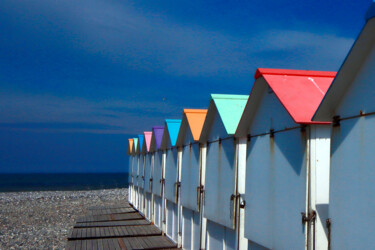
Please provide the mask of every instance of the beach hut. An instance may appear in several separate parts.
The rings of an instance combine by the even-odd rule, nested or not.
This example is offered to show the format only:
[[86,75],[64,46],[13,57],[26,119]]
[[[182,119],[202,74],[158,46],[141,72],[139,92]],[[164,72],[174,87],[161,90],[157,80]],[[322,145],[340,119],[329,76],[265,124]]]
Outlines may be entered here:
[[129,184],[128,193],[128,199],[130,203],[133,203],[132,199],[133,195],[133,164],[134,160],[133,153],[133,144],[134,142],[132,138],[128,139],[128,146],[127,153],[129,157],[128,174],[128,186]]
[[151,194],[152,186],[152,160],[153,158],[150,149],[151,142],[152,132],[146,131],[144,134],[142,150],[142,154],[144,155],[144,211],[143,211],[146,218],[151,221],[152,219],[152,192]]
[[139,138],[135,137],[133,139],[133,173],[132,171],[133,181],[132,185],[133,187],[133,193],[132,191],[133,196],[132,199],[134,207],[138,209],[138,184],[139,158],[139,152],[137,151],[138,147],[138,139]]
[[201,240],[201,231],[205,231],[205,227],[203,227],[201,212],[202,210],[201,193],[202,187],[204,184],[204,166],[201,165],[201,158],[205,158],[205,147],[201,146],[198,141],[201,133],[207,110],[199,109],[183,109],[183,117],[176,143],[179,154],[179,167],[178,180],[175,189],[177,193],[179,207],[181,206],[180,212],[179,235],[182,235],[178,239],[178,246],[187,249],[205,249],[204,238]]
[[203,214],[207,221],[207,234],[206,249],[238,249],[237,241],[238,237],[236,222],[237,180],[237,152],[238,150],[237,141],[234,136],[235,132],[248,98],[248,95],[224,95],[212,94],[207,114],[199,141],[203,144],[207,144],[206,161],[206,169],[204,191],[204,203]]
[[249,249],[257,248],[282,249],[311,249],[327,249],[327,233],[325,229],[326,210],[328,205],[329,185],[329,159],[330,137],[330,122],[312,121],[312,117],[337,73],[335,72],[271,69],[258,69],[255,74],[255,81],[247,104],[236,132],[236,137],[241,138],[248,137],[246,164],[246,179],[245,194],[241,195],[246,203],[244,208],[245,212],[244,235],[249,241]]
[[373,249],[375,245],[375,232],[373,228],[375,221],[373,214],[375,207],[375,200],[372,196],[375,191],[375,156],[374,152],[375,144],[375,62],[375,2],[367,12],[365,25],[350,51],[314,117],[313,121],[332,121],[330,189],[327,227],[329,231],[331,249]]
[[138,174],[137,181],[138,195],[137,200],[138,198],[138,210],[142,213],[143,213],[144,205],[144,188],[143,190],[144,184],[144,165],[145,155],[142,151],[143,144],[144,140],[144,134],[140,134],[139,136],[138,134],[138,144],[136,152],[137,152],[138,156]]
[[164,192],[164,196],[165,224],[165,231],[166,235],[170,237],[173,241],[178,242],[178,230],[179,220],[177,192],[178,172],[179,172],[178,161],[179,152],[176,146],[176,142],[181,123],[181,120],[171,119],[166,119],[165,122],[164,131],[161,144],[161,150],[165,152],[165,166],[164,179],[165,179],[163,188]]
[[152,128],[152,135],[151,139],[150,152],[152,152],[152,158],[153,156],[152,162],[153,166],[152,167],[152,200],[153,198],[152,205],[152,222],[161,229],[163,228],[163,221],[164,217],[163,210],[163,192],[162,187],[163,187],[162,183],[164,182],[164,162],[165,154],[160,148],[164,130],[164,126],[156,126]]

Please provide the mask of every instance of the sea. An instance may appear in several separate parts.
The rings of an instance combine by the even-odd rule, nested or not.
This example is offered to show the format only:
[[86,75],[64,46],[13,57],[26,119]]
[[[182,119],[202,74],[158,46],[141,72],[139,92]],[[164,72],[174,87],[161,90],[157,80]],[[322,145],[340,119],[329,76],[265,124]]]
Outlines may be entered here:
[[12,192],[35,191],[63,191],[86,190],[110,189],[117,188],[128,188],[128,173],[76,173],[42,174],[32,174],[0,174],[0,192]]

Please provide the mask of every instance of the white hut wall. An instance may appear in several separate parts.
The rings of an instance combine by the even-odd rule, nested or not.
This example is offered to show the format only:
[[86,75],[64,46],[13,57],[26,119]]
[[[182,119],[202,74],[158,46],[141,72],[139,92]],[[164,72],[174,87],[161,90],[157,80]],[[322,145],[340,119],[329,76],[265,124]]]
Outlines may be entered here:
[[139,175],[139,166],[140,154],[136,154],[135,157],[134,175],[134,204],[137,209],[139,209],[139,187],[138,183]]
[[181,168],[181,186],[180,203],[182,207],[182,219],[181,223],[182,231],[182,247],[185,249],[200,249],[200,215],[197,197],[197,187],[200,186],[200,150],[199,143],[194,141],[191,131],[187,128],[184,140],[184,146],[182,147]]
[[166,151],[166,161],[165,182],[165,197],[168,201],[173,202],[175,203],[177,199],[176,194],[177,196],[177,188],[176,184],[178,177],[177,159],[178,155],[178,150],[176,147],[172,148],[171,148]]
[[132,202],[132,183],[133,179],[132,175],[133,169],[132,171],[133,165],[133,156],[131,155],[129,155],[129,159],[128,174],[128,184],[129,186],[128,191],[129,189],[128,194],[128,199],[131,204]]
[[310,235],[311,243],[314,238],[315,240],[315,249],[328,249],[328,231],[326,225],[326,220],[328,219],[329,197],[330,173],[330,149],[331,125],[309,125],[310,139],[310,173],[311,171],[310,180],[311,184],[310,191],[310,208],[316,212],[315,226],[310,230],[314,230],[315,236]]
[[181,205],[184,207],[198,212],[199,211],[197,199],[197,188],[200,184],[200,152],[199,143],[195,142],[189,128],[185,136],[184,145],[182,151],[181,176]]
[[162,216],[163,212],[162,209],[163,201],[162,203],[161,184],[162,175],[163,159],[163,154],[162,150],[158,150],[154,152],[153,157],[154,157],[153,164],[153,173],[152,190],[154,203],[153,204],[154,217],[153,219],[155,224],[160,228],[162,227]]
[[[245,212],[245,237],[249,239],[249,247],[252,248],[252,242],[271,249],[303,249],[305,245],[305,228],[301,221],[301,212],[305,212],[306,206],[306,133],[297,128],[287,131],[276,133],[273,138],[269,134],[261,136],[252,137],[247,147],[246,179],[245,198],[246,203]],[[297,126],[276,97],[271,91],[265,91],[248,134],[254,135],[269,132],[271,128],[277,130]]]
[[144,212],[146,216],[149,220],[151,220],[152,212],[152,199],[151,188],[152,188],[150,179],[152,178],[152,154],[150,153],[146,153],[145,157],[144,182],[145,206],[145,210]]
[[[232,249],[236,245],[235,218],[235,205],[233,197],[236,189],[236,141],[232,138],[226,139],[228,136],[224,126],[218,113],[216,113],[209,133],[206,160],[204,215],[207,219],[207,249],[216,249],[216,242],[222,242],[223,247],[219,249]],[[224,139],[219,142],[219,138]]]
[[200,213],[187,208],[182,208],[182,245],[183,249],[192,249],[190,250],[200,249]]
[[139,195],[139,209],[143,214],[144,210],[144,170],[145,158],[145,154],[140,154],[139,159],[139,172],[138,183]]
[[[234,228],[234,200],[230,198],[235,194],[236,174],[235,158],[236,152],[236,143],[233,137],[223,140],[228,136],[218,113],[216,113],[208,138],[206,165],[205,194],[205,204],[204,216],[209,220],[213,221],[229,228]],[[219,142],[219,138],[224,139]]]
[[177,147],[173,147],[173,149],[169,140],[167,147],[166,153],[165,174],[164,192],[164,196],[166,203],[166,232],[168,236],[172,238],[177,243],[178,231],[178,207],[176,202],[177,200],[177,187],[176,183],[178,178],[178,171],[177,163],[178,151]]
[[[358,116],[361,110],[365,114],[375,112],[375,104],[374,100],[375,94],[375,49],[373,48],[371,52],[354,81],[346,92],[334,114],[341,117],[340,125],[333,127],[332,135],[330,199],[329,214],[332,223],[331,240],[331,249],[371,249],[375,244],[375,234],[373,228],[375,221],[375,217],[372,216],[375,206],[375,200],[371,194],[375,193],[375,187],[374,183],[375,175],[375,156],[374,152],[375,144],[375,115],[362,116]],[[369,21],[373,28],[375,25],[375,17]],[[351,119],[344,119],[352,116],[357,116]]]

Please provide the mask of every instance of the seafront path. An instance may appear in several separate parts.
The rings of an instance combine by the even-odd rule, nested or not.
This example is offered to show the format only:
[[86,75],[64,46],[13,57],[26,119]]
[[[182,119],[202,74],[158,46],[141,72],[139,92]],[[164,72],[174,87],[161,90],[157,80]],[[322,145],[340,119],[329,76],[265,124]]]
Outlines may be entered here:
[[145,218],[135,209],[128,203],[124,203],[120,205],[109,207],[91,207],[85,216],[78,219],[68,238],[66,249],[72,250],[83,249],[170,249],[178,249],[176,244],[162,234],[162,231]]

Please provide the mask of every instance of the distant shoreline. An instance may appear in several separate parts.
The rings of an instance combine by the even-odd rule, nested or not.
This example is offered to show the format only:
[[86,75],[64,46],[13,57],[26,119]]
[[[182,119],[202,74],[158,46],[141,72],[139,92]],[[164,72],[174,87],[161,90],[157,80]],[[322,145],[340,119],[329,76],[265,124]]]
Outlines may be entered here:
[[120,188],[128,188],[128,173],[45,173],[39,174],[35,173],[29,174],[10,174],[0,174],[0,193],[17,192],[49,191],[83,191],[96,190]]

